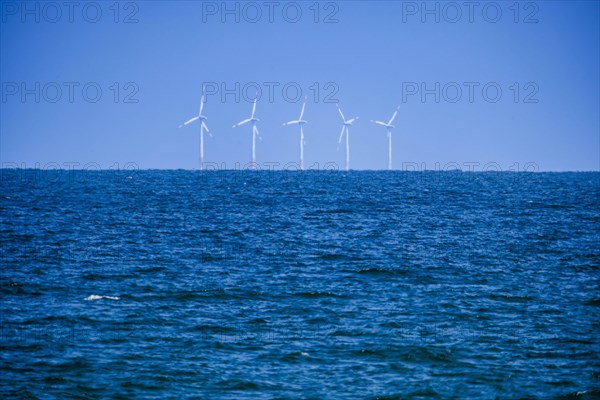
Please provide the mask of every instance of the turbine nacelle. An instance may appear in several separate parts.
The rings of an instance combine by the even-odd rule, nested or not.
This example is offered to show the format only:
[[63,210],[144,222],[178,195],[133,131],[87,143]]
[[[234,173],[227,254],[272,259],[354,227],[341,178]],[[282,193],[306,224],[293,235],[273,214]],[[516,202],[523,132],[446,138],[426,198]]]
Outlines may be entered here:
[[398,113],[399,107],[399,105],[396,109],[388,122],[386,122],[375,120],[371,120],[372,123],[382,126],[386,127],[389,131],[390,130],[396,127],[392,124],[394,121]]
[[204,96],[202,96],[201,101],[200,111],[198,115],[179,125],[179,128],[181,128],[192,123],[196,121],[199,121],[201,125],[201,131],[205,129],[208,133],[208,129],[204,121],[209,120],[206,116],[202,114],[203,105],[204,101]]
[[354,117],[356,118],[353,118],[349,120],[343,122],[343,125],[346,126],[351,126],[353,123],[354,122],[360,118],[358,117]]
[[359,117],[355,117],[348,120],[347,121],[343,113],[338,104],[336,104],[337,109],[340,115],[344,126],[346,127],[352,125],[353,122],[359,119]]

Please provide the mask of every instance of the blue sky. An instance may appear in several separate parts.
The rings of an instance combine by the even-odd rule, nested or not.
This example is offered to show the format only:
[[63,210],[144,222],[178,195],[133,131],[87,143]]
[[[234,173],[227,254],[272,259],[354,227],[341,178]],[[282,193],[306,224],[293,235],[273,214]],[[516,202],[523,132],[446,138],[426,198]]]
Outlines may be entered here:
[[[0,156],[3,164],[16,163],[32,167],[49,163],[95,163],[103,168],[133,162],[141,168],[198,168],[199,126],[176,127],[197,113],[202,82],[218,87],[220,92],[208,96],[205,112],[213,137],[205,140],[205,160],[232,167],[250,162],[251,127],[232,128],[233,124],[249,116],[251,108],[240,89],[247,87],[254,94],[253,81],[264,91],[256,109],[263,141],[257,144],[258,164],[298,162],[298,129],[280,125],[298,116],[302,101],[296,101],[295,87],[307,95],[305,165],[343,164],[344,152],[336,147],[341,125],[334,103],[338,99],[345,115],[361,117],[350,130],[352,169],[386,169],[387,143],[384,129],[368,122],[372,119],[388,120],[396,106],[401,106],[394,132],[394,169],[403,169],[409,162],[430,168],[477,163],[476,170],[494,163],[504,170],[534,162],[541,171],[600,170],[599,2],[518,2],[518,16],[513,2],[479,2],[469,22],[469,11],[462,3],[427,2],[429,8],[439,7],[439,23],[434,14],[423,14],[422,2],[363,1],[321,2],[316,23],[314,2],[277,2],[271,23],[268,13],[270,2],[227,2],[232,13],[223,15],[223,2],[121,2],[116,17],[113,2],[80,3],[72,12],[58,1],[58,7],[37,3],[3,2],[2,6],[0,74],[2,83]],[[222,98],[222,85],[234,92],[238,83],[240,101],[231,93]],[[422,84],[431,91],[422,99]],[[275,88],[269,100],[268,81]],[[298,6],[303,14],[293,23]],[[258,7],[263,15],[252,22]],[[94,103],[97,87],[103,93]],[[407,90],[417,88],[420,92],[410,95]],[[502,15],[493,23],[497,9]],[[322,21],[332,13],[330,24]],[[503,92],[495,99],[497,87]],[[98,9],[102,14],[93,22]]]

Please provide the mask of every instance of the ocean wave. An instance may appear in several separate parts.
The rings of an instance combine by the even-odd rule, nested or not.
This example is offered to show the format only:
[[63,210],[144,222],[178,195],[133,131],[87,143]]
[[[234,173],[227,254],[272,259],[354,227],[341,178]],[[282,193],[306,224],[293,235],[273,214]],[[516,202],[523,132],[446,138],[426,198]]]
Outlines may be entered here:
[[106,299],[109,300],[120,300],[120,297],[101,295],[97,295],[93,294],[84,299],[84,300],[89,301]]

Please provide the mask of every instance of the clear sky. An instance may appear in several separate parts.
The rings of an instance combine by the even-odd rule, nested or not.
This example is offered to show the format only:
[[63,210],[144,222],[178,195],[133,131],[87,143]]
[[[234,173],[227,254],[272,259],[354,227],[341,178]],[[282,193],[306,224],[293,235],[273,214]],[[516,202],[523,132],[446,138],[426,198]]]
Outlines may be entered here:
[[387,120],[399,104],[394,135],[394,168],[401,169],[411,162],[430,169],[446,165],[477,163],[476,170],[494,162],[503,170],[535,162],[540,171],[600,170],[599,2],[445,2],[413,2],[391,1],[289,2],[158,2],[80,2],[71,7],[61,2],[2,2],[0,75],[2,83],[0,127],[1,164],[17,163],[32,167],[53,163],[95,163],[102,168],[133,162],[141,168],[198,168],[200,125],[177,126],[197,114],[203,81],[210,90],[204,110],[213,137],[205,141],[205,162],[225,163],[228,168],[251,161],[251,127],[232,129],[232,125],[250,116],[255,81],[263,91],[256,111],[263,140],[257,143],[258,164],[298,162],[298,127],[281,127],[282,123],[298,117],[302,97],[307,95],[305,165],[335,163],[343,167],[344,149],[336,150],[341,121],[334,104],[338,99],[346,117],[361,117],[350,129],[352,169],[385,169],[387,165],[387,140],[384,128],[370,123],[371,119]]

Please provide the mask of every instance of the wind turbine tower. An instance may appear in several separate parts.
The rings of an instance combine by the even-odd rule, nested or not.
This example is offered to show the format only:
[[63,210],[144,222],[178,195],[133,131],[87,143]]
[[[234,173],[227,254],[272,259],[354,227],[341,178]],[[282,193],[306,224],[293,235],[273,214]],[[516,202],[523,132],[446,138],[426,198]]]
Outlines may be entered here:
[[200,122],[200,170],[204,169],[203,168],[204,156],[204,130],[212,137],[206,124],[205,121],[208,118],[202,114],[203,110],[204,102],[205,99],[204,94],[204,87],[202,93],[199,111],[198,115],[190,119],[184,123],[178,126],[181,128],[197,120],[201,121]]
[[387,134],[388,140],[388,170],[392,170],[392,129],[396,126],[392,125],[392,124],[396,117],[399,109],[399,106],[398,106],[390,119],[387,123],[380,121],[376,121],[372,120],[370,121],[374,123],[386,127]]
[[245,124],[251,121],[252,127],[252,164],[256,166],[256,137],[260,137],[258,129],[256,125],[259,119],[255,117],[256,109],[257,97],[256,96],[253,102],[253,105],[251,117],[244,120],[232,126],[235,128]]
[[305,119],[304,121],[303,118],[306,102],[306,96],[304,102],[302,106],[301,112],[298,120],[294,120],[284,123],[283,126],[289,125],[293,125],[297,124],[300,128],[300,170],[304,170],[304,133],[303,129],[304,125],[308,123]]
[[357,121],[359,117],[355,117],[351,119],[347,120],[344,115],[338,104],[336,104],[339,113],[342,119],[343,124],[338,143],[338,150],[342,140],[343,135],[345,134],[346,143],[345,166],[346,171],[349,171],[350,157],[349,133],[349,128],[356,119]]

